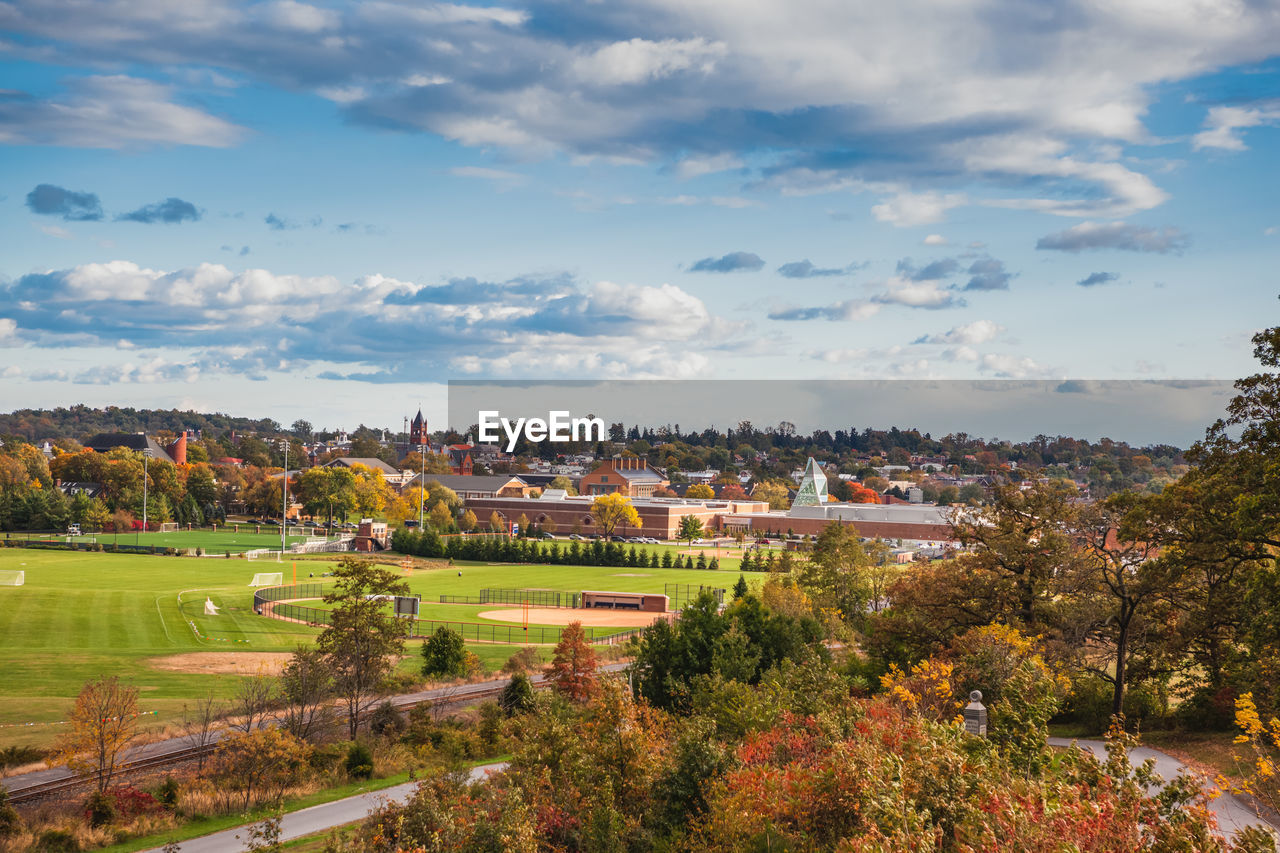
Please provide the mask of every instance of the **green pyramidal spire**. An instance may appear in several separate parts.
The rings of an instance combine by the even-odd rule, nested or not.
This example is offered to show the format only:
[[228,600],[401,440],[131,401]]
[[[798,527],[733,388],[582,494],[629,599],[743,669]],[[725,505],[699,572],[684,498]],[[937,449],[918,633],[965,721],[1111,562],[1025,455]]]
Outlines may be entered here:
[[828,501],[827,485],[827,478],[814,459],[810,457],[793,505],[810,506],[823,505]]

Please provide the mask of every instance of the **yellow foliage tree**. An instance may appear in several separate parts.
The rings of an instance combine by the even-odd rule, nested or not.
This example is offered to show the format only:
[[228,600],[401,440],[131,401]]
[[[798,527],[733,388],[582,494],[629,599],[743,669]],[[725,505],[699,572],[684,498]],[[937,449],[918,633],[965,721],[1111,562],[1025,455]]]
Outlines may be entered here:
[[76,699],[65,734],[57,746],[57,761],[74,772],[93,775],[99,793],[105,792],[115,775],[124,751],[137,735],[138,688],[120,682],[118,677],[112,676],[87,682]]
[[611,536],[619,526],[641,527],[641,521],[638,513],[629,498],[619,493],[608,493],[596,497],[593,502],[591,513],[598,531],[606,537]]

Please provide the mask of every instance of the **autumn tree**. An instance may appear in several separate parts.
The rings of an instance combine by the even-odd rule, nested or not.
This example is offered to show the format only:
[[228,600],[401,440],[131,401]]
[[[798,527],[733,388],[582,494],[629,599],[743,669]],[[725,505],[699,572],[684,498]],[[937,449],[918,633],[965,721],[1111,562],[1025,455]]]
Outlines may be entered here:
[[546,678],[558,692],[575,701],[583,701],[594,693],[596,678],[596,659],[594,651],[588,641],[581,622],[575,621],[569,623],[562,631],[561,638],[554,650],[552,661],[545,671]]
[[767,502],[771,510],[787,510],[790,506],[789,491],[786,485],[778,481],[770,480],[757,483],[751,494],[754,499]]
[[628,497],[616,492],[597,496],[592,503],[591,514],[597,529],[606,538],[613,535],[617,527],[641,527],[640,516]]
[[854,528],[834,520],[824,528],[814,543],[809,559],[801,565],[796,581],[818,608],[850,623],[859,621],[871,598],[869,575],[871,561]]
[[707,500],[715,498],[715,493],[711,486],[703,484],[695,484],[688,487],[685,493],[685,498]]
[[459,529],[464,532],[470,532],[476,528],[478,521],[475,513],[468,508],[462,515],[458,522]]
[[284,704],[281,719],[282,726],[293,735],[305,741],[321,735],[331,722],[331,705],[335,690],[334,679],[324,656],[317,647],[298,645],[280,675],[279,692]]
[[356,494],[356,475],[349,469],[337,467],[313,467],[301,473],[295,480],[296,493],[308,514],[315,515],[323,511],[327,513],[327,520],[331,523],[335,513],[344,514],[355,508]]
[[76,773],[93,775],[98,794],[103,794],[109,788],[121,762],[123,753],[138,734],[138,688],[121,683],[116,675],[87,682],[80,691],[70,715],[66,732],[57,745],[58,762]]
[[334,571],[336,587],[324,596],[324,602],[334,605],[330,620],[317,639],[317,647],[323,655],[333,676],[336,691],[347,708],[349,736],[355,739],[361,714],[372,706],[381,693],[381,683],[403,651],[405,638],[409,625],[406,620],[391,618],[380,595],[409,595],[408,584],[393,571],[356,558],[345,557]]
[[241,795],[241,808],[247,809],[259,802],[279,801],[287,789],[300,781],[306,768],[311,747],[280,727],[266,727],[250,732],[231,735],[220,740],[215,750],[211,764],[211,774],[220,790],[226,793],[237,792]]

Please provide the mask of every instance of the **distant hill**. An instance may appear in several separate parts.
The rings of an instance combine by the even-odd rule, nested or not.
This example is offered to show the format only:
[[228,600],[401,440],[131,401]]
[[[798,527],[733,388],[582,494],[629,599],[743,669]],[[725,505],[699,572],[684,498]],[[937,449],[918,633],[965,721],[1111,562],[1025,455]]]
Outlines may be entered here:
[[113,407],[99,409],[78,405],[67,408],[60,407],[50,410],[21,409],[8,414],[0,414],[0,435],[18,436],[30,441],[67,438],[82,441],[97,433],[110,432],[134,433],[142,431],[153,434],[163,430],[177,432],[183,429],[202,430],[206,437],[216,437],[230,430],[248,432],[277,433],[284,429],[271,418],[256,419],[220,414],[208,414],[191,411],[142,409]]

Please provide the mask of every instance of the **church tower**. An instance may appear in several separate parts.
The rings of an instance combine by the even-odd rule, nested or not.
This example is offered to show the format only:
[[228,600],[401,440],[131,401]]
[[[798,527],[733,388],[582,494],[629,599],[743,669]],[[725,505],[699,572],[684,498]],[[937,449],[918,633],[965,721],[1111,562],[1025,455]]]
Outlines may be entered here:
[[411,424],[410,431],[410,443],[413,445],[424,446],[429,444],[429,432],[427,423],[420,409]]

